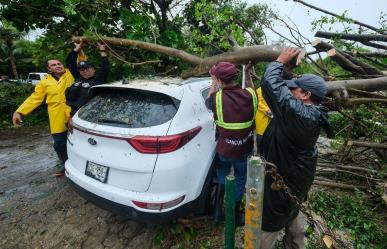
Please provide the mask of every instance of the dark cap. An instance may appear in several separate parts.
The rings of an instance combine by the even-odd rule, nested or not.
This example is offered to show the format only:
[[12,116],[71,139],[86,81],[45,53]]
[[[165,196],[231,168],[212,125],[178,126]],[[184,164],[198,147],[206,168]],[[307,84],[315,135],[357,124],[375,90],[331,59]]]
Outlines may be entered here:
[[78,63],[77,68],[79,69],[83,69],[92,68],[93,66],[91,62],[87,61],[82,61]]
[[238,74],[239,73],[238,70],[235,65],[229,62],[219,62],[210,69],[210,74],[215,76],[217,78],[224,81],[229,81],[235,78]]
[[310,92],[314,95],[321,98],[324,98],[327,93],[327,89],[325,81],[322,77],[312,74],[304,74],[299,77],[300,78],[296,78],[289,80],[285,80],[286,84],[289,88],[300,88]]

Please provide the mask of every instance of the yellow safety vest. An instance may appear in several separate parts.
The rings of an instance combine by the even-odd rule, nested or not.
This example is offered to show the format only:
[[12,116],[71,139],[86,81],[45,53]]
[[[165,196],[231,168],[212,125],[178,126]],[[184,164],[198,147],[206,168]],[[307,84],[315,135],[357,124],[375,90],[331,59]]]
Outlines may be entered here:
[[216,103],[217,119],[215,122],[217,125],[223,128],[233,130],[239,130],[248,128],[252,126],[254,122],[255,118],[255,114],[257,109],[258,103],[257,97],[253,89],[251,88],[247,88],[244,90],[246,90],[251,94],[253,101],[254,110],[254,114],[252,120],[246,122],[238,123],[230,123],[224,122],[223,118],[222,99],[222,90],[218,91],[216,94]]

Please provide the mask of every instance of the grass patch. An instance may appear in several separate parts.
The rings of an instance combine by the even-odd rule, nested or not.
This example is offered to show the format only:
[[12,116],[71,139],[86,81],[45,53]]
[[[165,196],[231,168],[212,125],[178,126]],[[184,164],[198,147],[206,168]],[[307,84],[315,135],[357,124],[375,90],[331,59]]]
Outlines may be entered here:
[[341,230],[346,232],[354,243],[356,249],[361,249],[366,248],[381,249],[386,248],[387,242],[387,236],[386,231],[383,227],[383,222],[377,218],[379,214],[375,213],[371,206],[367,204],[364,194],[361,192],[357,192],[354,194],[345,193],[341,192],[337,193],[333,193],[320,190],[311,194],[310,203],[311,207],[320,215],[324,218],[331,229]]

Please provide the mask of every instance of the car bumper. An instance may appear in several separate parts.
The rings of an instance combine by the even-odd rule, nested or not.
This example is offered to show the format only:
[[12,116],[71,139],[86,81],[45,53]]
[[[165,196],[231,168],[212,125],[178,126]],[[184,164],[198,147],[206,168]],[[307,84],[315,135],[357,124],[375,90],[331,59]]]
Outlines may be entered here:
[[79,172],[68,160],[65,165],[67,178],[69,179],[73,187],[81,196],[97,205],[114,213],[128,217],[134,220],[145,222],[157,222],[164,223],[189,214],[195,210],[196,202],[195,200],[184,199],[181,203],[174,207],[168,209],[158,210],[150,210],[140,208],[134,205],[132,201],[138,201],[150,203],[161,203],[171,201],[187,194],[183,192],[156,193],[138,192],[125,190],[106,184],[97,181]]
[[69,179],[70,184],[77,193],[85,199],[104,209],[116,214],[123,216],[135,221],[149,223],[168,223],[178,218],[193,214],[196,206],[196,201],[192,201],[170,211],[161,213],[154,213],[144,212],[137,210],[132,207],[120,204],[106,199],[92,193],[81,187]]

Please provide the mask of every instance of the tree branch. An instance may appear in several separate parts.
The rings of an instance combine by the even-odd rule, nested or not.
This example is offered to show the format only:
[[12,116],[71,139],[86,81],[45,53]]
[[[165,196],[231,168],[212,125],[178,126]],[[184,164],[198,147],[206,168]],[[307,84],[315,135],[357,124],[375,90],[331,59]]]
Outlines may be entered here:
[[350,88],[358,90],[369,91],[371,92],[376,91],[382,91],[387,90],[387,77],[378,77],[380,78],[365,79],[349,80],[333,81],[329,81],[327,82],[328,94],[330,95],[335,91],[341,91]]
[[[340,15],[333,13],[323,9],[317,7],[300,0],[292,0],[294,1],[302,4],[306,6],[316,10],[330,15],[338,18],[342,18]],[[358,21],[351,18],[347,18],[351,21],[356,24],[360,26],[365,27],[376,32],[383,34],[385,34],[384,30],[381,30],[377,28],[372,26]]]
[[315,35],[317,37],[330,39],[334,38],[354,41],[361,42],[378,41],[387,42],[387,35],[383,35],[365,34],[356,34],[338,33],[319,31],[317,31]]

